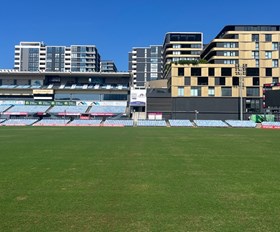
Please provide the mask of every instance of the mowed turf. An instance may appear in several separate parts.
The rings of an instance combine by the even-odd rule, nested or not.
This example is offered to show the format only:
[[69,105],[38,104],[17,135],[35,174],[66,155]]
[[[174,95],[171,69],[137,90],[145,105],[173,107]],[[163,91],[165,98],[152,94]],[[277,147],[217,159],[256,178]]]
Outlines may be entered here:
[[217,128],[77,128],[49,127],[45,128],[21,127],[0,127],[0,231],[150,231],[280,231],[280,130]]

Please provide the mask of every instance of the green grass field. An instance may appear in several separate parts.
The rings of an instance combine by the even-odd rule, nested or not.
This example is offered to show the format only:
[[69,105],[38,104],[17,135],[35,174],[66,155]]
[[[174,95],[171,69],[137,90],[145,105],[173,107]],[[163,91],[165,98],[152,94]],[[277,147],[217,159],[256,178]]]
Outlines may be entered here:
[[0,127],[0,231],[172,231],[279,231],[280,225],[280,151],[279,146],[280,130],[217,128],[202,129],[196,128],[76,128],[50,127],[46,128],[20,127]]

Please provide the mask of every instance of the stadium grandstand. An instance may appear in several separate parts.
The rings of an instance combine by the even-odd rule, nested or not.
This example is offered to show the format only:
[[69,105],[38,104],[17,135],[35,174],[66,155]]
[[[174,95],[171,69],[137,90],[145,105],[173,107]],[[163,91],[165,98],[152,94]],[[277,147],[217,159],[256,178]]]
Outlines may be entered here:
[[[200,115],[199,111],[189,112],[189,118],[185,119],[180,118],[176,119],[177,114],[172,114],[168,117],[161,111],[149,112],[147,109],[150,103],[145,89],[131,87],[131,74],[127,72],[102,73],[96,72],[27,72],[11,70],[1,70],[0,75],[0,124],[3,126],[14,126],[19,125],[32,126],[90,126],[149,127],[228,127],[254,128],[258,127],[257,121],[243,120],[232,120],[234,119],[221,120],[197,119]],[[266,85],[264,101],[265,108],[270,110],[270,114],[279,110],[280,104],[277,99],[279,94],[279,84]],[[266,128],[278,128],[278,124],[264,124],[259,127]],[[268,118],[268,115],[264,115],[263,118]]]

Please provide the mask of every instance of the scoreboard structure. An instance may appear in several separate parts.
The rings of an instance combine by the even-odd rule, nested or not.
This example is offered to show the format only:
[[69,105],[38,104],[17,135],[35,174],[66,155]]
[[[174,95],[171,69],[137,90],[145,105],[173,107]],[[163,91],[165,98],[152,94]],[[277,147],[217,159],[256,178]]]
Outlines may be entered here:
[[267,109],[268,108],[280,108],[280,83],[273,83],[269,84],[264,84],[263,89],[263,108]]

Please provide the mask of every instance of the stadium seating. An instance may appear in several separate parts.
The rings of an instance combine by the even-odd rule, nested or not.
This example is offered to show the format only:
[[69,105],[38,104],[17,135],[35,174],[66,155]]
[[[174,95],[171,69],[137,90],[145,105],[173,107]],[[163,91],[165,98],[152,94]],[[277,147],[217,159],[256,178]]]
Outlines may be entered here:
[[16,88],[19,89],[26,89],[30,88],[30,85],[17,85]]
[[231,126],[232,127],[250,128],[255,128],[257,124],[255,122],[251,121],[247,121],[233,120],[226,120],[225,122]]
[[228,125],[222,121],[220,120],[194,120],[194,122],[197,126],[198,127],[228,127]]
[[42,120],[32,125],[35,126],[64,126],[70,121],[67,119],[42,119]]
[[133,120],[107,120],[104,122],[104,126],[133,126]]
[[68,124],[66,125],[69,126],[100,126],[101,122],[101,120],[85,120],[77,119],[75,120],[74,120]]
[[262,128],[275,128],[280,129],[280,122],[279,121],[275,122],[270,122],[264,121],[266,122],[262,122],[261,125]]
[[10,105],[0,105],[0,113],[1,113],[5,111],[10,107],[12,106]]
[[0,124],[6,120],[7,119],[0,119]]
[[0,85],[0,88],[4,88],[11,89],[16,87],[16,85]]
[[6,114],[19,113],[23,113],[23,112],[25,113],[32,114],[40,112],[46,112],[49,107],[50,106],[45,106],[33,105],[35,106],[29,105],[16,105],[14,106],[5,112]]
[[3,124],[1,125],[6,126],[26,126],[31,125],[37,121],[39,119],[10,119],[1,123]]
[[190,120],[181,120],[169,119],[170,126],[173,127],[193,127],[193,125]]
[[126,107],[127,106],[105,106],[95,105],[90,109],[89,113],[94,114],[116,114],[125,113]]
[[141,127],[142,126],[146,127],[144,126],[151,127],[165,127],[167,126],[165,121],[163,120],[138,120],[137,125],[137,126]]
[[51,108],[49,112],[51,113],[62,114],[67,114],[78,115],[82,113],[85,113],[88,108],[88,106],[53,106],[55,107]]

